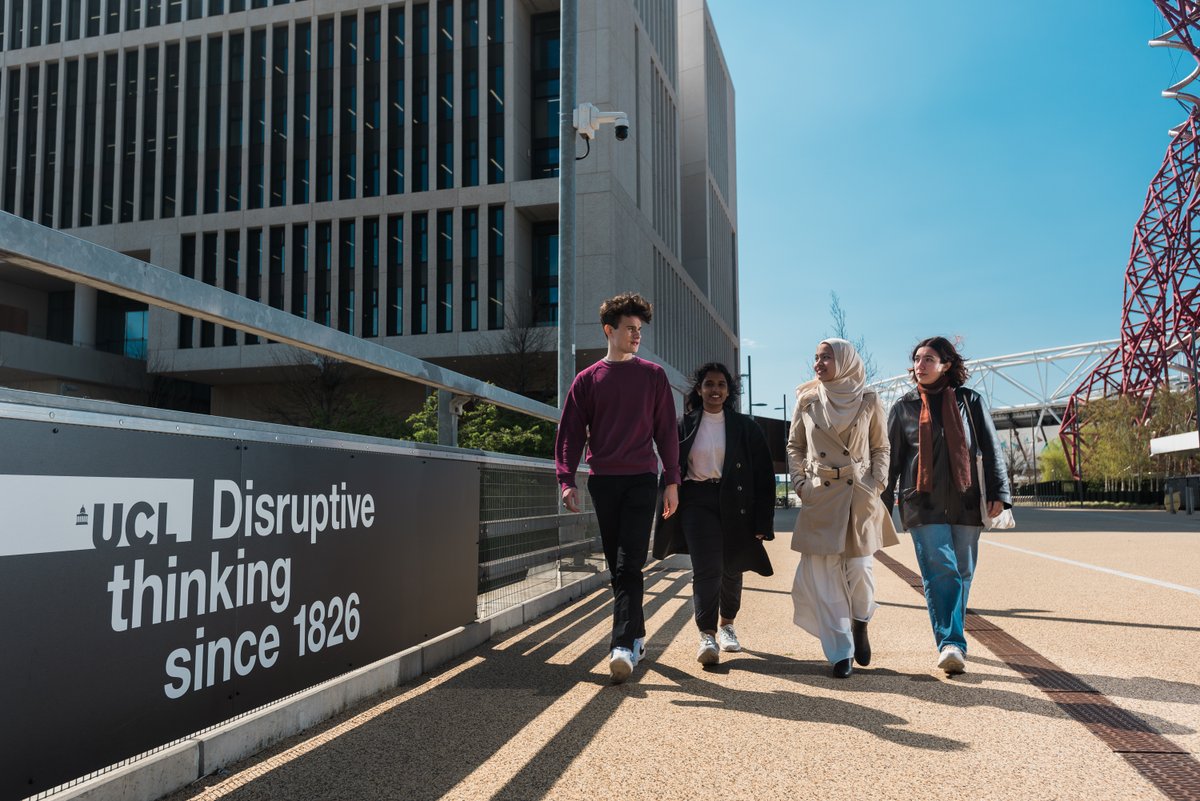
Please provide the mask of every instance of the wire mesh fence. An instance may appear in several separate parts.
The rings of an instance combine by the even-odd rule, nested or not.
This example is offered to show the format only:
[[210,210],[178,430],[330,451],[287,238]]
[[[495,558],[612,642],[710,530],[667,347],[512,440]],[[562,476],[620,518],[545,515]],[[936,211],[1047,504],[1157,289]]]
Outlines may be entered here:
[[[603,568],[603,559],[599,552],[598,529],[587,492],[579,493],[582,511],[579,515],[559,515],[559,489],[553,469],[525,468],[484,465],[480,475],[480,517],[478,618],[489,617]],[[581,486],[587,481],[581,476]]]

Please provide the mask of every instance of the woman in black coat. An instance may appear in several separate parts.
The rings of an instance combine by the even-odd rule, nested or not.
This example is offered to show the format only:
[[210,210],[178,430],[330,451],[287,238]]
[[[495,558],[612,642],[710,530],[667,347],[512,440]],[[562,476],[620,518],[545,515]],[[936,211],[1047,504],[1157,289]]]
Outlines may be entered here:
[[679,421],[681,484],[678,513],[659,522],[653,554],[660,559],[672,553],[691,553],[695,618],[701,636],[697,659],[704,666],[718,663],[720,650],[737,651],[741,649],[733,625],[741,600],[743,572],[750,570],[769,577],[773,572],[762,541],[773,539],[775,484],[773,468],[765,437],[752,418],[737,412],[738,386],[723,363],[707,363],[696,370],[693,387],[685,400],[685,414]]

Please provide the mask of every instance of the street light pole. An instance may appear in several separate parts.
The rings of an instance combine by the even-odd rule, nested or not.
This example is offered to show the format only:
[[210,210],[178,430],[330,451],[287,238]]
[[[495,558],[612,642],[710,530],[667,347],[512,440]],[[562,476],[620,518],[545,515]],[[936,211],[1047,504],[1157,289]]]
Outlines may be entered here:
[[560,0],[560,51],[559,212],[558,361],[557,400],[560,411],[565,405],[566,399],[575,375],[575,214],[576,199],[575,140],[576,134],[572,115],[576,105],[576,70],[577,62],[578,0]]
[[746,378],[747,392],[747,402],[748,414],[753,415],[754,406],[752,394],[752,357],[747,354],[747,371],[740,375]]
[[779,410],[784,417],[784,508],[787,508],[792,494],[792,474],[787,468],[787,440],[791,438],[792,433],[788,424],[787,407],[787,394],[785,391],[784,396],[784,405],[779,406]]

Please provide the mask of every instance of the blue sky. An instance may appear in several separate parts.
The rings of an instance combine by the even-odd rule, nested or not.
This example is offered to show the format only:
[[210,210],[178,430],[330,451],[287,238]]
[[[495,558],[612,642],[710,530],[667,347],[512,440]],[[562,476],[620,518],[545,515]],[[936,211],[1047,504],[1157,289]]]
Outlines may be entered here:
[[743,357],[752,356],[754,400],[770,402],[765,417],[798,382],[811,377],[811,353],[830,328],[829,293],[838,292],[851,335],[864,337],[882,378],[904,372],[914,342],[933,333],[963,337],[965,355],[977,358],[1118,337],[1123,283],[1134,223],[1170,140],[1166,131],[1185,117],[1185,110],[1159,93],[1195,65],[1190,55],[1146,44],[1166,27],[1151,0],[1008,0],[1000,2],[864,0],[851,4],[812,0],[708,0],[734,84],[737,104],[738,209]]

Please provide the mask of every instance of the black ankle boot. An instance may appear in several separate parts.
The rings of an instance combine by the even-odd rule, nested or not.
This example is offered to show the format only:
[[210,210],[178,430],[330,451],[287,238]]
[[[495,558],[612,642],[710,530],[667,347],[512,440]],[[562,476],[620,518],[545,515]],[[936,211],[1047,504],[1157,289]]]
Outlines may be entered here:
[[852,660],[848,658],[839,661],[833,665],[833,677],[841,679],[848,678],[853,672]]
[[852,620],[852,632],[855,649],[854,657],[854,661],[861,666],[869,666],[871,659],[871,649],[867,632],[867,621]]

